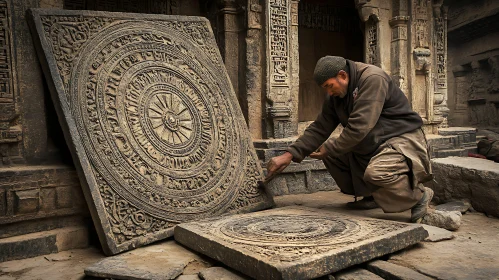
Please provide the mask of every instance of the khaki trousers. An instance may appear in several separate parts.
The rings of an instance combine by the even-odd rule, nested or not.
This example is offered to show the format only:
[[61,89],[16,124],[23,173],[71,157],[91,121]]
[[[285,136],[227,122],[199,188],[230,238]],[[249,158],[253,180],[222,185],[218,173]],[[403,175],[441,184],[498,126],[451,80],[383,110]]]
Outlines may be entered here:
[[392,213],[405,211],[412,208],[423,196],[423,189],[421,184],[413,187],[412,180],[412,173],[405,156],[393,149],[390,145],[385,143],[380,146],[376,155],[370,159],[368,159],[349,153],[343,155],[337,158],[329,157],[323,161],[329,172],[335,180],[343,193],[358,196],[368,196],[372,195],[377,204],[382,208],[384,212]]

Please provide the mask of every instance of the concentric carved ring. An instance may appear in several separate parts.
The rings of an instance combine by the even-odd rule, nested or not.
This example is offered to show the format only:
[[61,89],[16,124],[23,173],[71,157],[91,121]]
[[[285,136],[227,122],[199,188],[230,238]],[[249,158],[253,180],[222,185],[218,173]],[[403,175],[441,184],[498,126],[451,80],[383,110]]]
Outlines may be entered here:
[[323,246],[348,242],[349,238],[356,238],[356,234],[360,232],[361,226],[353,220],[307,215],[268,215],[270,216],[250,217],[239,216],[237,219],[230,219],[226,222],[216,225],[222,235],[234,242],[250,245],[254,245],[263,246],[267,245],[288,247],[305,246]]

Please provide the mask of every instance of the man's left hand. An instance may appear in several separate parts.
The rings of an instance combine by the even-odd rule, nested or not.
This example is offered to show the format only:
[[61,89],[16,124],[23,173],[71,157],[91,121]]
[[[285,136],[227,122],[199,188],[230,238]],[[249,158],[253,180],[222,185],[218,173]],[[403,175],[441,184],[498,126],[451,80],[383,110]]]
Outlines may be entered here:
[[321,146],[318,150],[310,154],[310,157],[313,158],[317,159],[322,160],[326,159],[328,155],[326,150],[324,146]]

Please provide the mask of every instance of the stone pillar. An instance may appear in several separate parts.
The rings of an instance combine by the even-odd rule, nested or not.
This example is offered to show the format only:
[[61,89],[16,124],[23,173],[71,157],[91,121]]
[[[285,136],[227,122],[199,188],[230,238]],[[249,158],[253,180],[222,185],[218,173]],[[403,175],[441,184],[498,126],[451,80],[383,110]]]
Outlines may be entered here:
[[263,136],[263,132],[262,119],[264,119],[262,105],[263,79],[262,58],[264,54],[262,40],[263,42],[262,14],[263,8],[261,0],[248,0],[248,5],[246,43],[246,61],[245,82],[247,101],[248,107],[252,109],[248,111],[248,116],[247,120],[250,133],[253,139],[261,139]]
[[407,69],[408,71],[407,39],[407,26],[409,19],[408,13],[407,0],[394,0],[393,11],[393,16],[389,23],[392,29],[391,36],[391,74],[394,81],[409,99],[408,76]]
[[[291,28],[291,7],[296,4],[297,6],[297,1],[289,0],[270,0],[266,2],[266,41],[267,47],[266,60],[267,64],[266,99],[266,138],[286,138],[296,135],[297,131],[298,110],[294,110],[295,105],[298,101],[298,87],[296,86],[296,81],[292,81],[293,77],[297,77],[298,73],[292,74],[293,71],[298,72],[298,61],[295,57],[293,60],[289,56],[298,54],[297,32],[298,28]],[[297,34],[295,39],[293,33]]]
[[439,127],[447,127],[447,118],[449,110],[447,106],[447,11],[447,7],[442,6],[443,0],[434,0],[433,6],[434,24],[434,33],[433,37],[435,57],[434,58],[434,70],[435,75],[434,80],[435,89],[434,96],[434,117],[433,121],[439,123]]
[[[219,46],[228,74],[237,97],[239,97],[239,35],[240,29],[238,17],[239,17],[241,9],[239,8],[236,0],[221,0],[219,3],[219,22],[222,23],[218,31]],[[239,98],[240,104],[241,102],[241,98]],[[242,106],[244,112],[244,106]]]
[[437,129],[433,122],[434,115],[433,106],[434,105],[432,72],[431,43],[430,31],[432,25],[431,18],[431,0],[411,0],[410,38],[410,46],[412,57],[410,68],[411,70],[409,88],[411,89],[410,98],[413,110],[417,112],[422,117],[425,124],[425,130],[429,133],[437,133]]

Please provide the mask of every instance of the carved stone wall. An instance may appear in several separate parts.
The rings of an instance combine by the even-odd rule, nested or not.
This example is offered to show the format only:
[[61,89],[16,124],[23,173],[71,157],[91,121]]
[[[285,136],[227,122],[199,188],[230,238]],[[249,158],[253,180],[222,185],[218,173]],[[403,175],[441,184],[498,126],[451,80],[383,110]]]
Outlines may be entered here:
[[448,66],[447,70],[448,76],[448,101],[450,112],[449,123],[453,126],[472,126],[482,128],[499,128],[499,72],[498,68],[499,48],[499,2],[490,0],[477,2],[467,1],[449,3],[448,18]]

